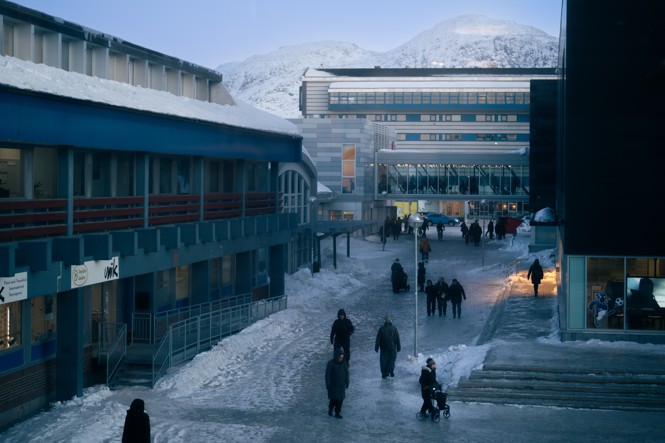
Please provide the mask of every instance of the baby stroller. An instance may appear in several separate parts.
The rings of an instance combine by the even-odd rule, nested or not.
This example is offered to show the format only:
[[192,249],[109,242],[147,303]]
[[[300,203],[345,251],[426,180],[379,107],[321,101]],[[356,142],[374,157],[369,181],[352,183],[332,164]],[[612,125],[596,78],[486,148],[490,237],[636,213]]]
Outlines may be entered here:
[[391,278],[393,293],[399,293],[401,289],[408,291],[410,290],[410,285],[408,285],[408,278],[407,274],[403,271],[400,271],[393,273]]
[[[447,420],[450,416],[450,407],[446,404],[447,398],[447,394],[442,391],[441,385],[440,385],[431,389],[432,404],[434,409],[431,413],[431,420],[438,423],[442,414]],[[426,420],[430,415],[426,413],[421,413],[420,411],[416,413],[417,420],[422,421]]]

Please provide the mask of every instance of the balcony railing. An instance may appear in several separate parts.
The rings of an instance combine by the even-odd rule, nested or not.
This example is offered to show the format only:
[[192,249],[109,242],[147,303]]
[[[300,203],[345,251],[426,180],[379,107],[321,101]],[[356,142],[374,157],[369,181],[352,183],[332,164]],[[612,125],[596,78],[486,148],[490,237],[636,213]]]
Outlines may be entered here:
[[[144,207],[144,197],[75,198],[73,208],[73,233],[77,234],[156,226],[170,224],[241,217],[277,213],[279,200],[276,193],[268,192],[242,193],[217,193],[201,195],[154,195],[149,197],[147,211]],[[0,200],[0,242],[63,235],[67,235],[67,199],[39,199],[37,200]]]

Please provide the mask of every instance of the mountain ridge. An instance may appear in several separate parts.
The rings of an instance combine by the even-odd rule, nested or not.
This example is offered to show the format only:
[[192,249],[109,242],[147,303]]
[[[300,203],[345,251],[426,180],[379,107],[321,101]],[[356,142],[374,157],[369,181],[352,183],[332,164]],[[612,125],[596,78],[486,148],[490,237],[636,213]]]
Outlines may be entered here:
[[499,20],[480,15],[466,14],[442,22],[427,30],[421,32],[400,46],[382,53],[364,49],[353,43],[337,41],[321,41],[281,47],[275,51],[261,55],[254,55],[243,61],[222,64],[216,69],[223,74],[224,84],[234,98],[248,103],[258,108],[285,118],[299,118],[298,94],[302,75],[306,68],[369,68],[376,66],[387,68],[464,68],[473,67],[522,68],[555,67],[558,59],[558,39],[534,27],[520,24],[507,20]]

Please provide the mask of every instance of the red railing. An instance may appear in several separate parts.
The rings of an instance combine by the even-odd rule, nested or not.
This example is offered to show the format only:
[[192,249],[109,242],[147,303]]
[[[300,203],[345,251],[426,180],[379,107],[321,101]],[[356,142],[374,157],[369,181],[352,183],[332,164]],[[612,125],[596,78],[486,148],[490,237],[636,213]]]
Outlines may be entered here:
[[[204,220],[211,220],[278,213],[278,200],[275,193],[246,193],[244,203],[242,193],[217,193],[204,195],[202,203],[199,195],[155,195],[148,198],[147,227]],[[41,199],[39,200],[0,200],[0,242],[63,235],[67,234],[67,199]],[[75,234],[144,227],[144,197],[134,197],[82,198],[74,198],[74,212],[73,229]]]

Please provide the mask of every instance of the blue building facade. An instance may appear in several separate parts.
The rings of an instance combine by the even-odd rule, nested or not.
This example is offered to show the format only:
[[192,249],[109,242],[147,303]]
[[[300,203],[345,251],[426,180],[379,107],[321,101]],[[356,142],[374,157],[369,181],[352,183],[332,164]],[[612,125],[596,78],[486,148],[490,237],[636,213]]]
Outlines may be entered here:
[[66,400],[81,394],[84,387],[105,381],[106,370],[101,360],[108,329],[126,328],[127,342],[155,341],[155,318],[160,314],[212,304],[231,306],[284,297],[284,276],[290,243],[303,222],[296,210],[284,212],[279,172],[282,164],[298,164],[302,157],[302,139],[292,123],[233,101],[222,85],[221,74],[8,2],[0,2],[0,239],[0,428],[46,406],[50,400]]

